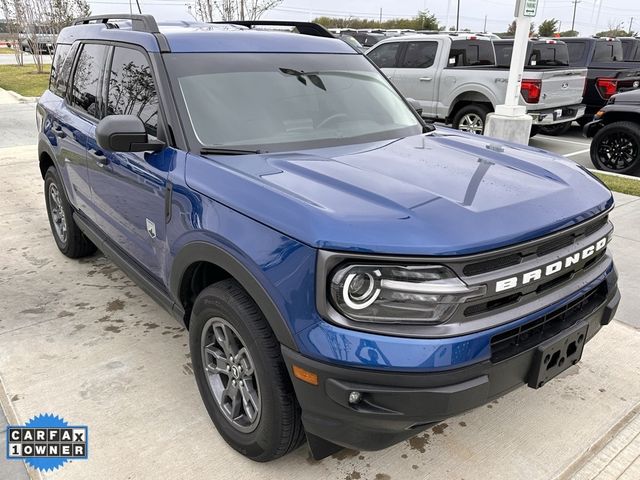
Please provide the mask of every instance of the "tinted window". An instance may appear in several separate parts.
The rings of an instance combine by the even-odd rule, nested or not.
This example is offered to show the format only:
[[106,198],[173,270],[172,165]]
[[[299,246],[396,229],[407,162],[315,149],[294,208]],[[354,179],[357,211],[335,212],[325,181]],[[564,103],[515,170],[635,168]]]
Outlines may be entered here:
[[593,57],[593,62],[604,62],[621,61],[623,58],[623,52],[621,43],[618,41],[596,41],[596,46]]
[[570,64],[573,65],[579,64],[583,58],[585,52],[586,44],[585,42],[567,42],[569,57]]
[[408,42],[404,58],[399,68],[426,68],[432,66],[434,63],[438,45],[437,42]]
[[510,65],[513,47],[511,44],[503,43],[495,43],[494,46],[495,47],[496,63],[500,66],[505,67]]
[[105,45],[90,44],[85,44],[82,48],[81,52],[76,63],[73,84],[71,94],[71,103],[78,108],[84,111],[95,118],[100,118],[100,101],[98,90],[101,83],[100,80],[103,69],[107,48]]
[[493,65],[495,62],[495,57],[493,45],[490,41],[458,40],[452,43],[448,65],[451,67],[462,66]]
[[549,66],[569,66],[569,56],[567,47],[563,44],[537,44],[532,47],[531,52],[529,56],[528,65]]
[[[62,93],[57,89],[58,80],[63,69],[63,64],[72,46],[68,44],[57,44],[56,46],[55,53],[51,68],[51,72],[49,85],[49,89],[53,92],[61,96],[65,95],[62,91]],[[67,69],[66,75],[68,76],[69,72]],[[66,81],[65,84],[66,87]]]
[[140,51],[127,48],[116,47],[114,53],[110,71],[107,107],[107,115],[121,114],[138,116],[145,124],[147,133],[157,136],[158,112],[158,99],[150,65],[146,57]]
[[401,44],[397,42],[381,45],[368,53],[368,57],[380,68],[396,68],[396,59],[399,48]]

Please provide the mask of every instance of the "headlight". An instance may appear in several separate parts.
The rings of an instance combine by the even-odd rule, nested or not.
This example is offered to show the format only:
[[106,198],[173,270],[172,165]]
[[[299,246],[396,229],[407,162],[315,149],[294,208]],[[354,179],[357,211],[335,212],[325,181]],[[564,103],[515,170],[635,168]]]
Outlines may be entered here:
[[348,265],[337,269],[330,280],[330,294],[334,308],[350,319],[363,322],[424,324],[439,324],[451,317],[458,305],[472,298],[486,294],[486,287],[482,286],[469,287],[449,269],[443,266],[433,265],[400,266],[396,265]]

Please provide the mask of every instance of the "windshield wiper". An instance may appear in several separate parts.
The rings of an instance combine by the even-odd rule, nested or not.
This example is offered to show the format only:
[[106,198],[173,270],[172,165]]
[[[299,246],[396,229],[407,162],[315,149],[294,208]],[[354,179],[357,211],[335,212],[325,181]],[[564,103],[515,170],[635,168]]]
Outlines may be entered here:
[[259,150],[247,150],[227,148],[205,147],[200,150],[200,154],[205,155],[243,155],[260,154],[266,152]]

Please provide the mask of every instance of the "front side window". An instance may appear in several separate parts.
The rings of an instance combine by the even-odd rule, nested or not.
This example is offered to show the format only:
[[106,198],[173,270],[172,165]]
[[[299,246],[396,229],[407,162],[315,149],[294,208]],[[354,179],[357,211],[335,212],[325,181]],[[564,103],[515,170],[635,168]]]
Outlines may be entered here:
[[104,45],[94,44],[84,44],[81,52],[76,63],[71,94],[71,104],[95,118],[100,118],[100,100],[99,89],[101,85],[101,78],[104,68],[104,64],[108,47]]
[[276,151],[359,143],[396,138],[420,133],[423,127],[415,115],[385,78],[362,55],[300,54],[171,54],[164,58],[173,77],[172,82],[180,90],[175,94],[183,103],[183,109],[199,143],[205,147]]
[[434,64],[436,53],[437,53],[438,43],[431,41],[425,41],[423,42],[408,42],[403,61],[399,66],[399,68],[428,68]]
[[158,114],[158,97],[149,63],[144,54],[137,50],[128,48],[116,47],[114,53],[110,71],[107,103],[106,110],[106,115],[137,115],[145,125],[148,134],[157,136]]
[[370,60],[380,68],[395,68],[397,56],[401,43],[397,42],[389,43],[381,45],[370,52],[367,55]]

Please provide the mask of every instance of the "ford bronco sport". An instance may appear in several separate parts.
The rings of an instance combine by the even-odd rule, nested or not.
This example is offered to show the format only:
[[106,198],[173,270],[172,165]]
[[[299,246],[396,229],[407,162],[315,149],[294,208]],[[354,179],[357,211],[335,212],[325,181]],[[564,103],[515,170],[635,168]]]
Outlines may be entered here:
[[187,328],[196,382],[204,403],[221,436],[235,449],[258,462],[280,457],[307,440],[316,459],[343,447],[379,450],[418,433],[429,425],[483,404],[522,385],[539,388],[580,359],[585,343],[612,319],[619,301],[616,271],[607,247],[613,228],[607,217],[614,203],[610,191],[578,164],[543,151],[428,125],[368,59],[318,25],[305,23],[261,22],[162,25],[148,15],[117,15],[80,19],[59,34],[49,89],[38,101],[39,159],[53,239],[62,253],[75,259],[101,250]]

